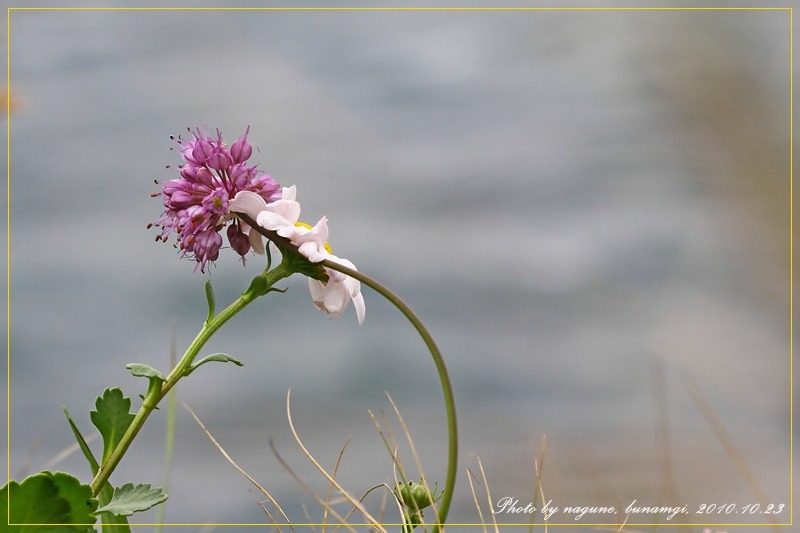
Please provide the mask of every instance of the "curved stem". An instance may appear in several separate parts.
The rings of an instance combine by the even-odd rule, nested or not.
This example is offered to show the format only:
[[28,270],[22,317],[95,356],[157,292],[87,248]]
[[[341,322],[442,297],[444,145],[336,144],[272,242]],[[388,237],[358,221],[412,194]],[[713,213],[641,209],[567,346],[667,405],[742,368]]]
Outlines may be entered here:
[[169,374],[160,389],[148,392],[138,412],[113,451],[101,466],[91,484],[93,495],[97,495],[115,469],[145,422],[158,404],[186,373],[199,352],[212,335],[217,331],[229,320],[255,299],[263,294],[278,281],[289,276],[294,272],[286,264],[282,263],[272,271],[263,273],[256,278],[263,278],[262,283],[255,283],[236,300],[224,310],[215,316],[209,318],[190,345],[181,359]]
[[[449,444],[448,449],[448,464],[442,502],[439,508],[439,519],[433,529],[433,533],[438,533],[441,525],[445,523],[452,500],[457,472],[458,444],[457,424],[453,391],[445,363],[435,342],[425,326],[404,302],[388,289],[376,281],[362,273],[329,260],[325,260],[318,264],[352,277],[367,285],[390,301],[411,323],[420,335],[431,353],[439,376],[446,409]],[[291,253],[297,253],[297,247],[290,240],[280,236],[275,232],[259,226],[255,220],[247,214],[237,212],[236,215],[243,220],[252,228]]]
[[439,522],[434,526],[433,533],[437,533],[440,525],[445,523],[452,500],[457,472],[458,444],[457,424],[454,399],[452,387],[444,360],[435,342],[424,324],[402,300],[388,289],[376,281],[362,273],[329,260],[325,260],[319,263],[330,269],[338,271],[356,279],[373,289],[393,304],[409,321],[419,333],[430,352],[439,375],[442,390],[446,407],[449,442],[448,451],[448,464],[442,502],[439,508]]

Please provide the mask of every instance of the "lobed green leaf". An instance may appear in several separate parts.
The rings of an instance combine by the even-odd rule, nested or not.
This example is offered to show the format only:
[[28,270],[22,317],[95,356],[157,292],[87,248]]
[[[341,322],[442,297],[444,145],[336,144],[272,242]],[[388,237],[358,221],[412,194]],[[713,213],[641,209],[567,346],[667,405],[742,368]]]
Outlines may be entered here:
[[119,388],[105,389],[103,397],[98,397],[95,404],[96,410],[90,412],[91,421],[98,429],[103,439],[104,449],[102,463],[106,461],[127,430],[135,416],[130,412],[131,404],[130,398],[125,397]]
[[150,484],[140,484],[135,486],[131,483],[127,483],[114,490],[114,494],[110,502],[104,506],[96,510],[95,514],[106,513],[110,513],[117,516],[128,516],[136,512],[144,511],[167,500],[167,494],[160,488],[152,489]]

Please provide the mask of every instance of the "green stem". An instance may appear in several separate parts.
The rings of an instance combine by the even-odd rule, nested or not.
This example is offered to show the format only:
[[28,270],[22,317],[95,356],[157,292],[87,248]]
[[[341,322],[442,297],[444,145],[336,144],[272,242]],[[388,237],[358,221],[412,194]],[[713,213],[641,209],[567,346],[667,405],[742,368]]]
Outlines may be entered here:
[[[425,326],[404,302],[388,289],[376,281],[362,273],[329,260],[324,260],[319,264],[357,279],[383,296],[393,304],[411,323],[420,335],[431,353],[439,376],[446,409],[449,444],[448,449],[448,464],[442,502],[439,508],[439,519],[431,533],[438,533],[441,525],[445,523],[452,499],[454,490],[457,471],[458,445],[457,424],[453,391],[445,363],[435,342]],[[276,232],[260,227],[254,219],[245,213],[234,213],[257,231],[290,253],[298,253],[297,248],[289,239],[279,236]]]
[[392,303],[411,323],[418,332],[431,353],[439,376],[446,409],[449,441],[448,452],[448,464],[442,502],[438,511],[439,517],[438,522],[433,529],[433,533],[438,533],[440,525],[446,522],[453,495],[457,473],[458,439],[457,424],[453,392],[452,387],[444,360],[435,342],[424,324],[402,300],[388,289],[376,281],[362,273],[329,260],[325,260],[320,263],[326,267],[340,272],[356,279],[370,287]]
[[260,296],[267,293],[272,286],[280,280],[291,275],[294,271],[283,262],[271,272],[264,272],[255,279],[248,290],[229,306],[217,315],[208,319],[183,356],[167,377],[160,389],[149,389],[139,410],[125,433],[115,448],[101,467],[91,484],[93,495],[97,495],[112,473],[147,419],[158,404],[186,373],[199,352],[212,335],[217,331],[229,320],[255,299]]

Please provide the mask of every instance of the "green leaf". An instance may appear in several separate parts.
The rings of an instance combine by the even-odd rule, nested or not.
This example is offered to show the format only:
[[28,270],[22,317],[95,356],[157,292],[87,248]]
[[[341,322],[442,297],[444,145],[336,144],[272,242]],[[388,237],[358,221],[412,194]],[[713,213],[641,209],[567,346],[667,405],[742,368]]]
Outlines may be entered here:
[[126,365],[126,369],[130,370],[133,376],[138,377],[145,377],[149,379],[155,379],[162,382],[166,381],[166,378],[156,369],[148,365],[136,363],[131,363]]
[[207,299],[208,307],[208,312],[206,322],[210,321],[214,318],[215,314],[215,297],[213,289],[210,281],[206,281],[205,286],[205,291]]
[[[8,533],[66,533],[79,532],[83,533],[93,531],[92,525],[97,521],[92,514],[97,509],[97,501],[92,498],[91,486],[81,484],[79,480],[65,473],[52,473],[45,471],[26,478],[22,483],[11,481],[0,490],[0,524],[8,524]],[[18,524],[38,524],[32,526]],[[4,505],[7,500],[10,506]]]
[[144,403],[150,402],[150,409],[157,408],[158,397],[162,388],[162,385],[167,379],[156,369],[148,365],[137,363],[130,363],[125,366],[136,377],[147,377],[149,381],[147,395],[140,395]]
[[192,372],[202,365],[209,362],[229,362],[233,363],[238,366],[244,366],[244,363],[241,362],[226,354],[221,353],[217,353],[205,357],[196,363],[187,368],[184,375],[188,376]]
[[[86,441],[82,435],[65,407],[62,407],[73,432],[84,455],[89,463],[93,475],[97,474],[99,466]],[[112,515],[105,515],[101,517],[103,525],[107,525],[126,526],[127,527],[115,527],[114,533],[129,533],[130,529],[126,518]],[[113,495],[113,489],[110,484],[106,482],[97,496],[98,506],[102,506],[108,503],[111,499]]]
[[125,433],[135,416],[130,412],[131,400],[123,395],[119,388],[105,389],[103,397],[98,397],[95,404],[97,410],[89,412],[91,420],[100,432],[104,442],[103,463],[106,461]]
[[99,465],[92,453],[87,443],[74,422],[66,408],[62,406],[64,412],[70,426],[82,452],[89,463],[92,474],[96,475],[99,469]]
[[249,293],[255,296],[261,296],[267,293],[269,288],[262,274],[254,277],[252,281],[245,294]]
[[167,500],[167,495],[161,488],[151,489],[150,484],[139,484],[134,487],[132,483],[127,483],[114,490],[114,495],[111,501],[106,505],[96,510],[95,514],[106,513],[110,513],[119,516],[128,516],[136,512],[144,511]]

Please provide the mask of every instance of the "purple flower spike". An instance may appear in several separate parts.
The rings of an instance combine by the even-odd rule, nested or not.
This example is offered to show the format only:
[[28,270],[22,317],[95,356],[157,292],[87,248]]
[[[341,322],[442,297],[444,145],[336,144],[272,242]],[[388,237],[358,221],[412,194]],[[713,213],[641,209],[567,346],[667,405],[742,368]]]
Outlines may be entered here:
[[188,256],[196,261],[201,271],[205,272],[206,265],[218,258],[222,243],[221,230],[231,223],[226,232],[231,248],[243,258],[251,249],[249,238],[242,230],[238,220],[229,212],[229,201],[242,191],[254,192],[268,203],[281,199],[281,187],[274,179],[258,170],[257,166],[247,166],[246,162],[252,154],[252,148],[247,139],[250,129],[248,125],[247,131],[229,148],[224,142],[218,129],[215,138],[208,136],[199,129],[191,131],[193,139],[187,140],[178,138],[181,156],[185,164],[180,167],[179,176],[163,183],[161,192],[152,196],[163,196],[164,213],[153,225],[160,227],[162,232],[155,239],[166,242],[172,233],[176,234],[181,256]]

